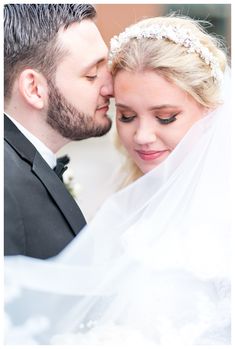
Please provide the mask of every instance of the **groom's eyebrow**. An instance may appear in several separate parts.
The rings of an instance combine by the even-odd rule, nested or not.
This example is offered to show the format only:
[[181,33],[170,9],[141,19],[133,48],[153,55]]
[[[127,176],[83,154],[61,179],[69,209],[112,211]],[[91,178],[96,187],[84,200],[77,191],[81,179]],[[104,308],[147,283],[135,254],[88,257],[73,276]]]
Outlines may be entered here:
[[101,63],[102,63],[106,62],[106,58],[102,57],[103,58],[97,59],[91,62],[87,65],[82,68],[82,72],[86,72],[87,71],[93,67]]

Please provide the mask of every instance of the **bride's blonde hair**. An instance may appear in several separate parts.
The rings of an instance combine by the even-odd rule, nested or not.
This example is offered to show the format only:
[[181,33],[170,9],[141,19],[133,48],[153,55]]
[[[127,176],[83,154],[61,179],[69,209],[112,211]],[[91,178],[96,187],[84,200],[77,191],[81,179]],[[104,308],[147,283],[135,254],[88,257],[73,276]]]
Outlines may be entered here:
[[[119,44],[119,50],[113,53],[111,48],[111,56],[110,69],[114,77],[121,70],[132,72],[149,70],[154,71],[170,82],[179,87],[186,92],[202,105],[208,108],[214,108],[218,105],[220,96],[220,81],[212,73],[212,67],[208,62],[208,57],[216,62],[216,70],[223,73],[227,64],[227,59],[226,54],[223,49],[223,44],[220,39],[207,33],[200,22],[187,17],[170,16],[145,19],[130,27],[144,32],[148,32],[148,28],[160,27],[169,28],[176,28],[177,32],[182,33],[189,32],[192,37],[196,39],[200,46],[208,52],[204,57],[197,52],[189,52],[189,48],[183,45],[178,44],[169,38],[165,38],[145,37],[141,35],[138,38],[125,36],[121,37]],[[124,185],[128,184],[142,175],[141,171],[136,166],[131,159],[128,159],[126,170],[129,173]],[[117,138],[116,143],[119,149],[123,148]],[[191,44],[193,48],[194,39],[192,39]]]

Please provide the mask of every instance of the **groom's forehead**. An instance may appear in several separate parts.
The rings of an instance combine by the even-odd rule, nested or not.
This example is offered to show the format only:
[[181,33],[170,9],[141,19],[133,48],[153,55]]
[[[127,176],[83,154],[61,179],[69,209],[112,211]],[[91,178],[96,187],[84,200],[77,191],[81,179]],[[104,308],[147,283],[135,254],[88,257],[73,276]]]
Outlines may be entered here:
[[86,70],[107,60],[108,53],[108,49],[100,34],[98,29],[95,24],[91,21],[85,21],[84,20],[85,24],[79,23],[74,23],[66,29],[61,29],[58,36],[58,41],[60,45],[64,48],[67,53],[67,55],[74,59],[79,67],[79,69]]
[[65,27],[64,25],[60,27],[57,37],[60,43],[66,47],[72,48],[73,47],[79,47],[83,48],[83,47],[87,50],[91,49],[95,49],[97,50],[107,48],[107,47],[95,23],[91,20],[84,20],[80,22],[72,22],[69,26]]

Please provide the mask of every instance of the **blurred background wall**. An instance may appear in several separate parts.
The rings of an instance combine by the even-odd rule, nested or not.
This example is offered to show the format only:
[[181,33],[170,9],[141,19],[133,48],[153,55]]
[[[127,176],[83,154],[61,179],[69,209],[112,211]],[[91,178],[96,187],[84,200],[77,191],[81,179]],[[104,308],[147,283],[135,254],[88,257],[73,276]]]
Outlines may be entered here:
[[[112,129],[107,135],[100,138],[94,138],[77,142],[73,142],[64,147],[58,154],[58,156],[68,154],[71,160],[69,166],[69,171],[72,172],[73,177],[72,184],[77,188],[77,200],[87,219],[89,221],[106,197],[116,190],[115,184],[119,169],[123,161],[122,156],[117,152],[112,142],[115,129],[114,121]],[[108,46],[111,37],[124,30],[125,27],[139,20],[147,17],[160,16],[168,14],[174,10],[179,14],[187,15],[196,19],[211,21],[212,26],[206,30],[223,37],[229,50],[228,55],[231,51],[231,4],[95,4],[98,15],[96,23],[105,41]],[[112,102],[109,115],[115,120],[115,109]]]
[[112,4],[108,5],[102,4],[96,4],[95,6],[98,13],[97,24],[102,34],[104,39],[108,45],[111,37],[122,31],[127,26],[138,21],[138,20],[149,17],[159,16],[163,16],[173,12],[180,14],[189,16],[196,19],[207,20],[212,23],[212,27],[207,29],[209,31],[220,35],[226,39],[226,42],[230,50],[231,44],[231,4]]

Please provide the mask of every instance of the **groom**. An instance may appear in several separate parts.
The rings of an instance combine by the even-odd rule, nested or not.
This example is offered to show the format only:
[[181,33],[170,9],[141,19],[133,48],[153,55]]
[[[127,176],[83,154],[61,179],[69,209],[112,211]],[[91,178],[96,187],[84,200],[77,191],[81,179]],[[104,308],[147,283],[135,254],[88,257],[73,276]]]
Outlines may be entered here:
[[104,135],[111,129],[111,121],[107,115],[109,99],[112,95],[112,79],[106,68],[107,48],[94,22],[96,12],[93,6],[85,4],[5,4],[4,13],[4,101],[5,106],[4,125],[4,158],[4,243],[5,255],[13,255],[20,254],[43,259],[56,255],[76,236],[86,223],[82,213],[74,200],[65,187],[61,179],[64,166],[56,166],[56,152],[71,140],[80,140]]

